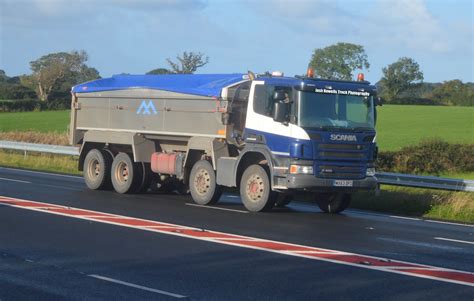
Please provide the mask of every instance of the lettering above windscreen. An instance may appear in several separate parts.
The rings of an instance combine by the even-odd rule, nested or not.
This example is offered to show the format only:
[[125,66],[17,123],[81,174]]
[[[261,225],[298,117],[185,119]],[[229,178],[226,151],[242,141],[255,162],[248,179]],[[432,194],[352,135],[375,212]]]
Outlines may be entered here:
[[370,92],[360,91],[342,90],[328,89],[316,88],[315,91],[316,93],[333,94],[345,95],[358,96],[362,96],[366,97],[370,96]]

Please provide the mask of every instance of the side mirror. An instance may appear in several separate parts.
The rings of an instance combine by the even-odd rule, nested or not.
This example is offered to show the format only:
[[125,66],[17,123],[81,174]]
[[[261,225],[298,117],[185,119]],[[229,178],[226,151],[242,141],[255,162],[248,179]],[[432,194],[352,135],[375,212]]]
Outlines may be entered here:
[[376,101],[375,105],[378,106],[382,106],[384,101],[381,97],[377,97],[376,100]]
[[281,91],[275,91],[273,95],[273,99],[275,103],[281,101],[285,100],[286,99],[286,95],[287,93],[283,91],[279,90]]
[[286,103],[282,102],[275,102],[273,106],[273,120],[277,122],[286,122],[287,116],[287,112],[288,106]]

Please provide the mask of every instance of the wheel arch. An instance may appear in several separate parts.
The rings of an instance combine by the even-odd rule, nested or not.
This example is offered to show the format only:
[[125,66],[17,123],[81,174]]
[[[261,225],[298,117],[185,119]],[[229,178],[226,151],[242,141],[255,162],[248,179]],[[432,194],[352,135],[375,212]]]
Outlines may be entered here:
[[239,187],[242,176],[246,168],[251,165],[256,164],[266,166],[267,171],[269,174],[269,179],[273,188],[273,177],[272,172],[273,162],[272,158],[271,153],[267,148],[259,147],[255,148],[251,148],[244,150],[239,159],[236,165],[235,176],[236,186]]
[[105,146],[105,143],[87,142],[85,142],[81,147],[78,163],[78,169],[79,171],[83,171],[85,158],[89,152],[90,150],[94,149],[103,150]]

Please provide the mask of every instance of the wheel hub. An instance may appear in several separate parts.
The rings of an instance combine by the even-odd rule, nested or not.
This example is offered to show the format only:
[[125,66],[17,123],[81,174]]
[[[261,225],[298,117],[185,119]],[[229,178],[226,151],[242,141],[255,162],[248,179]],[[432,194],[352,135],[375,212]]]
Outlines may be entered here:
[[87,171],[88,172],[89,178],[97,178],[100,174],[101,169],[100,168],[100,164],[98,160],[96,159],[94,159],[89,162],[89,163]]
[[263,193],[265,188],[263,180],[260,176],[256,175],[252,175],[248,180],[247,182],[246,189],[247,194],[250,199],[251,200],[256,202],[262,199]]
[[129,170],[128,165],[124,162],[120,162],[116,170],[116,178],[119,182],[124,183],[128,181],[129,177]]
[[210,177],[209,173],[204,169],[200,169],[197,173],[194,179],[194,185],[197,191],[200,195],[204,195],[205,194],[209,191],[211,178]]

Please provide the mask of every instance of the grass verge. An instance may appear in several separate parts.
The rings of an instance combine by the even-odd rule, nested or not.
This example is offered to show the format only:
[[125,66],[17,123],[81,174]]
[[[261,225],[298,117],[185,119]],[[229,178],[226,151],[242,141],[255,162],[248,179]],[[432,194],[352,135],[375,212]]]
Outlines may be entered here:
[[8,151],[0,150],[0,166],[34,170],[68,174],[81,175],[82,173],[77,170],[77,157],[58,155],[52,154],[32,153],[22,154],[15,151]]
[[25,131],[8,131],[6,132],[0,132],[0,140],[18,141],[32,143],[36,143],[58,145],[68,145],[69,143],[68,134],[65,132],[47,132]]
[[455,192],[439,190],[406,187],[388,186],[382,185],[380,193],[377,197],[373,192],[361,192],[354,194],[351,206],[353,208],[375,211],[384,212],[401,215],[452,221],[468,223],[474,223],[474,193],[470,192]]
[[461,172],[457,173],[441,173],[440,176],[441,177],[457,179],[472,180],[474,180],[474,172]]

